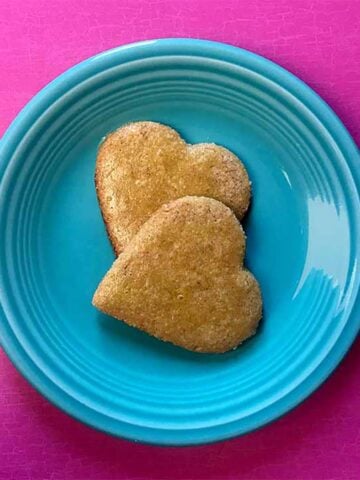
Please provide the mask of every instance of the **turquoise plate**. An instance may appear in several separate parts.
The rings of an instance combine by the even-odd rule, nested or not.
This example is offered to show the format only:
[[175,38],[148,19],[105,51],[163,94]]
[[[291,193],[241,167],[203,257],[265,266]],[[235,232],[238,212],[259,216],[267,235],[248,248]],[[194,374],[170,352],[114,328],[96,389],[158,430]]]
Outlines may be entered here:
[[[172,39],[151,41],[114,49],[81,63],[57,78],[29,103],[11,125],[1,142],[0,286],[1,308],[1,342],[6,352],[25,377],[52,402],[81,421],[112,434],[134,440],[169,445],[201,444],[240,435],[272,421],[302,401],[333,371],[353,341],[359,328],[359,153],[347,131],[329,107],[305,84],[272,62],[238,48],[207,41]],[[146,119],[162,122],[176,128],[188,142],[215,142],[231,149],[244,161],[253,182],[253,203],[244,225],[248,236],[247,265],[259,279],[264,296],[264,319],[257,335],[238,350],[221,355],[198,355],[159,341],[97,312],[91,305],[92,293],[114,259],[101,217],[94,189],[94,169],[97,146],[105,134],[126,122]]]

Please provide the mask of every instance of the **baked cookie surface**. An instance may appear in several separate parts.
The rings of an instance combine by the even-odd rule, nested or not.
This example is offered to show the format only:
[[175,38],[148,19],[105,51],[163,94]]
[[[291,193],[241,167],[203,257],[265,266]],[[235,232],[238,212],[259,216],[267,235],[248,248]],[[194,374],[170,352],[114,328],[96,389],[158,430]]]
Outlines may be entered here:
[[121,253],[142,225],[162,205],[170,201],[187,195],[211,197],[221,201],[232,209],[240,220],[249,206],[251,188],[246,169],[236,156],[228,150],[215,144],[188,144],[171,128],[155,122],[137,122],[125,125],[107,136],[99,147],[96,164],[95,183],[100,206],[110,240],[117,255]]
[[100,310],[154,336],[193,351],[204,352],[223,352],[235,348],[246,339],[254,334],[262,314],[262,302],[259,286],[253,275],[243,268],[246,240],[241,226],[232,211],[222,203],[210,198],[188,196],[165,204],[143,225],[125,250],[115,261],[95,292],[93,303]]

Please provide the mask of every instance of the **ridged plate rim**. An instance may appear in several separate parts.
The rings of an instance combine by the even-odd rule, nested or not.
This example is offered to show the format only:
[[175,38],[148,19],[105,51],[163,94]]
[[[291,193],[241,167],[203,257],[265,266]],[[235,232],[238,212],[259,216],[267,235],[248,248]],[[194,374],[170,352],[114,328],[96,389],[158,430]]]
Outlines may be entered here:
[[[342,153],[351,172],[359,196],[360,175],[359,171],[360,159],[358,150],[350,135],[330,107],[309,87],[295,76],[276,64],[260,56],[242,49],[221,43],[194,39],[161,39],[126,45],[99,54],[84,61],[62,74],[43,89],[26,105],[9,127],[0,143],[0,191],[5,172],[19,141],[27,131],[55,100],[65,93],[69,86],[74,86],[83,80],[110,67],[114,61],[126,58],[125,62],[154,56],[171,55],[184,55],[214,58],[245,66],[272,80],[295,96],[312,112],[330,134]],[[355,338],[360,327],[360,311],[359,293],[347,320],[346,325],[336,343],[319,366],[295,389],[250,420],[245,428],[235,422],[230,431],[221,431],[221,425],[192,438],[193,431],[189,431],[189,438],[179,437],[177,441],[169,441],[166,437],[166,430],[154,430],[154,437],[150,442],[148,434],[143,438],[140,431],[130,433],[114,427],[89,408],[70,397],[49,380],[35,365],[22,349],[16,338],[15,334],[7,323],[2,299],[3,291],[0,280],[0,289],[0,340],[5,351],[16,367],[32,385],[54,404],[72,416],[91,426],[111,434],[132,440],[163,445],[183,445],[208,443],[228,438],[251,431],[278,418],[297,405],[315,390],[330,374],[342,359]]]

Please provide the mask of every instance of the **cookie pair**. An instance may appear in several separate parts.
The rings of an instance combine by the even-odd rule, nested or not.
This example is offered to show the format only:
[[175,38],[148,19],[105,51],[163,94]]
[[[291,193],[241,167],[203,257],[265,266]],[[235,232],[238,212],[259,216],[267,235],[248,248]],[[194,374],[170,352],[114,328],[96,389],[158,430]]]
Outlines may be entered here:
[[173,129],[153,122],[139,122],[124,126],[107,137],[99,149],[96,167],[96,186],[99,202],[110,240],[118,257],[94,294],[93,304],[102,311],[165,341],[199,352],[223,352],[234,348],[254,333],[262,313],[261,293],[256,280],[243,266],[245,250],[245,235],[236,217],[242,218],[249,205],[251,190],[247,172],[236,156],[226,149],[213,144],[187,145]]

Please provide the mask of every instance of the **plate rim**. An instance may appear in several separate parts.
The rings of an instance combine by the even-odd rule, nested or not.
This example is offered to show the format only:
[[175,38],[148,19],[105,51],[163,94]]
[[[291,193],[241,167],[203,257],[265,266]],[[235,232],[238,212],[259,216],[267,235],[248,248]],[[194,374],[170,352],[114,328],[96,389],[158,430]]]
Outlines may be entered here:
[[[138,59],[144,58],[144,53],[152,52],[152,56],[158,56],[167,51],[186,51],[198,57],[201,49],[203,58],[209,58],[209,53],[216,52],[218,58],[225,57],[251,64],[258,67],[267,74],[267,78],[281,80],[280,85],[292,93],[306,105],[341,147],[341,151],[347,153],[346,162],[350,169],[358,198],[360,187],[360,173],[358,168],[360,157],[356,144],[343,124],[328,104],[304,82],[284,68],[262,56],[241,48],[223,43],[206,40],[187,38],[164,38],[132,43],[104,51],[77,64],[58,76],[35,95],[17,115],[0,140],[0,189],[3,182],[5,172],[22,132],[27,131],[27,125],[31,124],[50,107],[55,98],[59,98],[59,92],[65,93],[67,84],[71,81],[76,85],[85,74],[84,79],[88,78],[87,71],[96,71],[96,67],[103,71],[103,66],[115,56],[128,54],[133,55]],[[1,282],[0,278],[0,343],[13,364],[35,389],[57,407],[74,418],[89,426],[117,437],[148,444],[167,446],[186,446],[212,443],[248,433],[276,420],[284,415],[301,403],[325,381],[339,364],[355,339],[360,328],[360,300],[359,287],[354,294],[356,297],[343,331],[320,364],[289,394],[285,395],[281,400],[293,397],[286,405],[259,421],[243,431],[220,433],[222,425],[217,426],[218,435],[210,433],[194,440],[167,441],[166,433],[173,430],[151,429],[155,435],[155,439],[151,441],[101,425],[94,419],[92,410],[72,398],[73,404],[66,400],[67,394],[63,392],[64,398],[51,386],[55,385],[48,379],[50,386],[45,386],[41,378],[42,372],[33,364],[32,360],[17,343],[16,335],[6,323],[6,313],[3,306]],[[154,433],[165,432],[163,439]],[[278,405],[278,401],[271,404],[269,408]],[[193,430],[189,429],[189,437]]]

